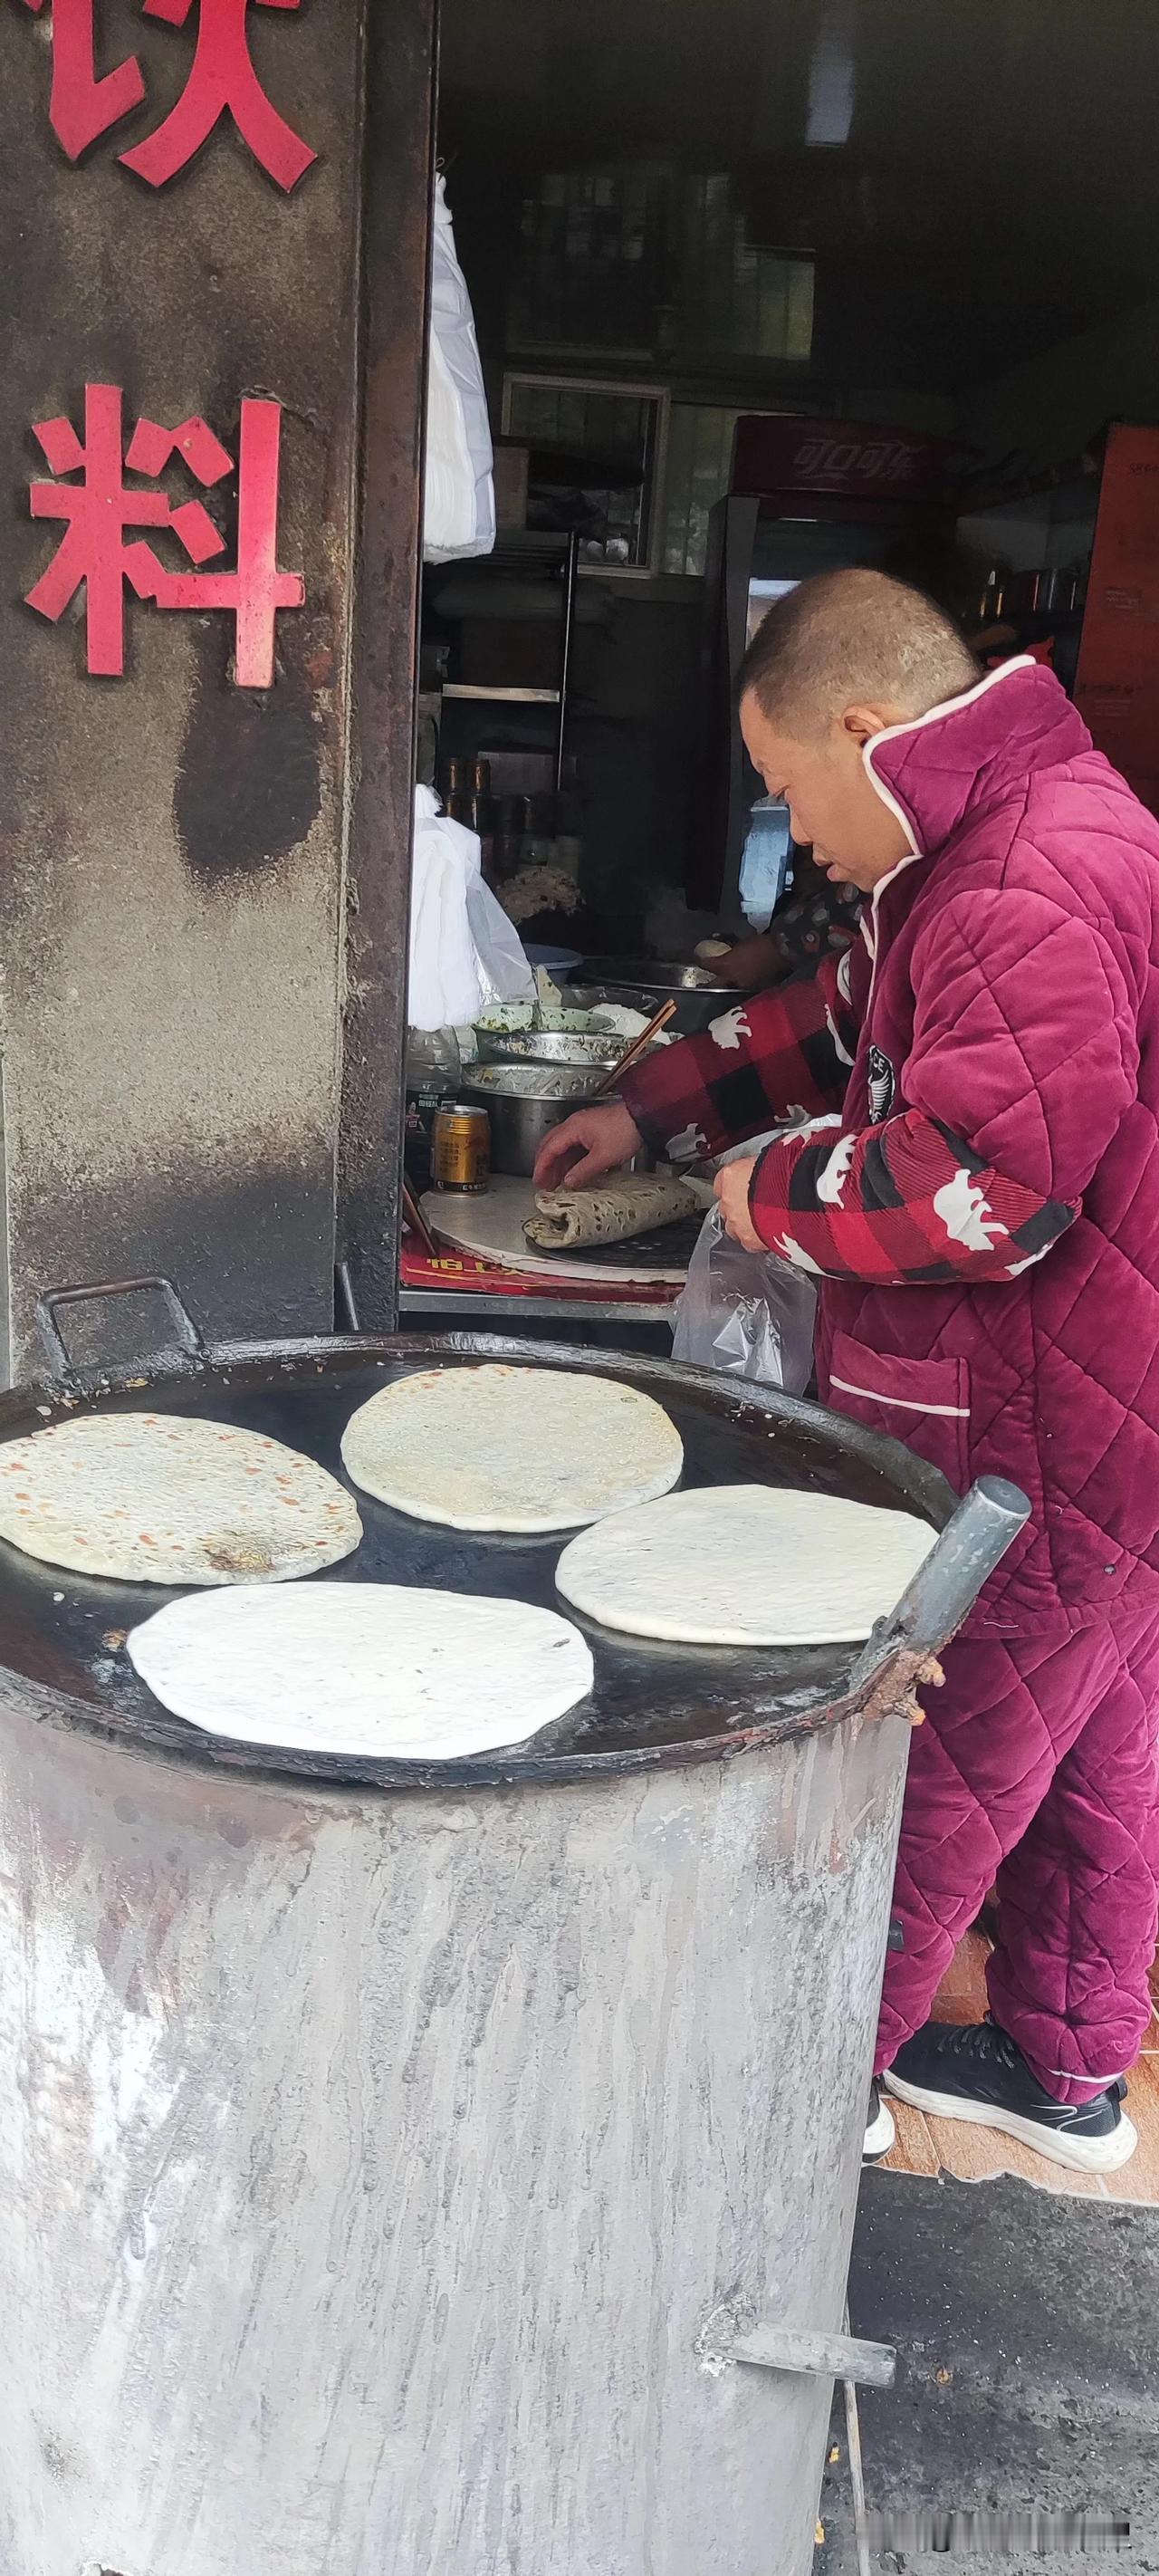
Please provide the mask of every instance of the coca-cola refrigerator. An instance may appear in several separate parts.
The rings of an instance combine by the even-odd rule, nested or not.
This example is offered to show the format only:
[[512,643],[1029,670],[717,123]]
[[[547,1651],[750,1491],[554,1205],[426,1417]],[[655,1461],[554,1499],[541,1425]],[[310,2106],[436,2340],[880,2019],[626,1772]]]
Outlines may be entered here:
[[922,567],[952,540],[956,513],[955,470],[962,454],[948,443],[894,427],[790,415],[742,417],[737,424],[730,494],[712,512],[707,567],[707,601],[704,655],[705,725],[699,810],[686,886],[690,905],[715,912],[730,929],[740,926],[739,874],[749,814],[764,789],[745,753],[736,713],[736,683],[746,647],[770,606],[809,575],[845,567],[876,566],[927,587]]

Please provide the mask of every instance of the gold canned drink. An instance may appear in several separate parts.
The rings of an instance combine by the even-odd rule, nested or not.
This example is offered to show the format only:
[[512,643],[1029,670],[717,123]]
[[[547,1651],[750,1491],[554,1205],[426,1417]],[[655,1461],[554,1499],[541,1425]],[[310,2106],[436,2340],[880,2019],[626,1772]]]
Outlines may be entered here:
[[480,1193],[486,1190],[490,1173],[490,1123],[486,1111],[478,1107],[456,1104],[438,1111],[434,1122],[432,1170],[435,1187],[440,1190]]

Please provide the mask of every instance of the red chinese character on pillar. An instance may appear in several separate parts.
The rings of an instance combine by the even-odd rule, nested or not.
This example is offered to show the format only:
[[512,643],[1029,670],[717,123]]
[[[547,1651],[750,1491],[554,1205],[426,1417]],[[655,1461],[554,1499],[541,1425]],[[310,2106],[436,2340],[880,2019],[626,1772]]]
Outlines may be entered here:
[[[229,114],[260,165],[288,193],[318,156],[281,116],[263,90],[250,51],[247,10],[251,0],[200,0],[194,56],[181,97],[151,136],[121,156],[126,165],[152,185],[162,187],[192,161],[223,116]],[[147,95],[136,56],[99,79],[96,70],[95,0],[52,0],[53,72],[49,119],[67,155],[74,160],[95,140],[133,111]],[[186,25],[194,0],[143,0],[144,14],[180,28]],[[257,5],[296,12],[301,0],[256,0]],[[45,0],[26,0],[26,5],[39,15]]]
[[[279,609],[302,607],[306,595],[302,576],[277,570],[277,525],[280,464],[281,406],[275,402],[255,399],[242,402],[238,467],[237,570],[230,572],[161,574],[151,594],[161,608],[194,610],[225,609],[236,619],[235,678],[239,686],[267,690],[274,681],[276,615]],[[203,560],[188,546],[194,561]]]
[[[86,388],[84,444],[64,417],[36,425],[35,435],[54,476],[83,473],[81,484],[36,483],[30,493],[32,516],[65,520],[68,529],[50,566],[29,595],[27,603],[55,622],[85,586],[88,669],[95,674],[118,677],[124,671],[124,582],[144,598],[163,569],[150,547],[139,541],[125,544],[126,530],[136,527],[165,528],[176,534],[193,561],[202,563],[224,546],[218,530],[201,504],[193,500],[174,511],[165,493],[126,487],[123,469],[143,470],[138,441],[150,425],[142,424],[124,457],[121,389],[96,383]],[[201,423],[190,423],[188,433],[203,432],[210,449],[199,444],[188,460],[206,485],[229,470],[230,459]]]
[[144,526],[166,531],[178,540],[191,563],[198,566],[225,552],[225,541],[203,505],[195,499],[174,507],[165,493],[126,485],[125,471],[155,480],[177,456],[206,489],[232,472],[233,460],[202,418],[191,418],[173,430],[142,418],[125,451],[121,388],[92,384],[86,388],[84,442],[63,417],[38,425],[35,434],[54,476],[81,474],[81,482],[36,483],[31,490],[32,516],[65,520],[68,529],[51,564],[28,596],[28,604],[55,623],[85,586],[87,668],[95,675],[120,676],[125,668],[124,585],[164,609],[229,610],[236,620],[235,677],[238,685],[263,689],[273,685],[276,611],[305,603],[302,577],[278,572],[276,558],[281,405],[265,400],[242,401],[238,464],[238,560],[234,572],[171,573],[143,539],[126,540],[126,530]]
[[[50,106],[50,122],[67,156],[74,161],[98,138],[137,107],[146,96],[145,84],[135,56],[99,79],[95,67],[94,0],[52,0],[52,43],[53,61]],[[26,4],[39,15],[44,0],[26,0]]]
[[[125,165],[156,187],[170,181],[200,150],[223,115],[229,113],[259,164],[289,193],[317,156],[275,109],[262,88],[251,56],[246,19],[248,0],[200,0],[195,55],[184,92],[169,115],[145,142],[120,156]],[[189,16],[192,0],[144,0],[145,14],[181,27]],[[261,0],[261,5],[296,11],[301,0]]]

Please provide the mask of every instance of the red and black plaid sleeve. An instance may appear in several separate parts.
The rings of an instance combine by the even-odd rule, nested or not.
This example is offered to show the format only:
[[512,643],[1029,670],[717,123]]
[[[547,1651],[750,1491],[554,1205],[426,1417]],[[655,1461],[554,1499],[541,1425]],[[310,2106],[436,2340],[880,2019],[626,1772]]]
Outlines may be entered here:
[[829,956],[814,973],[752,997],[722,1015],[708,1031],[658,1050],[624,1077],[622,1095],[644,1139],[668,1160],[708,1160],[776,1124],[829,1112],[842,1103],[856,1049],[859,1021],[848,957]]
[[1043,1257],[1074,1219],[1078,1209],[1006,1178],[950,1130],[918,1111],[908,1110],[879,1126],[845,1134],[834,1120],[822,1136],[789,1137],[769,1146],[757,1161],[750,1187],[750,1210],[755,1228],[769,1248],[809,1272],[885,1285],[938,1283],[963,1278],[1008,1280]]

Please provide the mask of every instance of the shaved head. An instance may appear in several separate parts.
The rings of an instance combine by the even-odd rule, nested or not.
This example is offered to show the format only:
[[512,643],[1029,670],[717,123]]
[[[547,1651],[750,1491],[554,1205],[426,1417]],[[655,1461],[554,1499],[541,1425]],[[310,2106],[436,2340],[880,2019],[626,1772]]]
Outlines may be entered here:
[[891,709],[901,718],[921,716],[972,687],[981,677],[981,668],[951,622],[924,594],[873,570],[845,570],[807,580],[770,610],[748,650],[741,670],[740,695],[754,697],[764,717],[803,740],[813,739],[854,703]]
[[793,836],[832,877],[871,891],[910,851],[910,835],[895,802],[879,793],[869,756],[876,735],[924,716],[971,689],[982,678],[979,666],[948,618],[924,594],[875,571],[849,570],[809,579],[772,608],[749,648],[741,673],[740,722],[749,757],[771,796],[788,804]]

